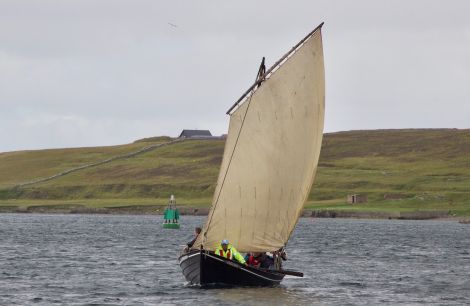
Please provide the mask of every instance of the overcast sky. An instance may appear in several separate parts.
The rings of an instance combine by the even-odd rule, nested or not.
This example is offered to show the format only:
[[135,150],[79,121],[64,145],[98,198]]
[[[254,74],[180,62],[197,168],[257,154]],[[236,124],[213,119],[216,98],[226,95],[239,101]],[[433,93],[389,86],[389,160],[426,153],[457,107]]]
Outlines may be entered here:
[[327,88],[325,128],[326,132],[359,129],[400,128],[470,128],[470,1],[399,0],[335,1],[249,1],[110,0],[106,1],[36,1],[0,0],[0,151],[122,144],[141,138],[159,135],[177,136],[181,129],[210,129],[213,134],[226,133],[228,126],[227,108],[253,83],[262,56],[266,56],[268,67],[323,20],[323,34]]

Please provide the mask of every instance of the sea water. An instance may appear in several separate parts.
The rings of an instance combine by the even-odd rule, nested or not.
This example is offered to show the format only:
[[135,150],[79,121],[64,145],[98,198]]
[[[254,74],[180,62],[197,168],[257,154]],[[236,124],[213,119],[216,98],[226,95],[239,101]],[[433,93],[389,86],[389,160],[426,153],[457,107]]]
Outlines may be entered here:
[[202,225],[204,217],[182,216],[180,230],[163,229],[161,216],[9,214],[0,214],[0,305],[201,305],[338,305],[417,304],[459,305],[470,304],[470,226],[451,221],[348,220],[344,219],[301,219],[287,247],[288,257],[285,268],[305,272],[305,278],[286,277],[280,286],[269,288],[229,288],[203,289],[187,284],[177,263],[177,256],[183,245],[192,238],[193,227]]

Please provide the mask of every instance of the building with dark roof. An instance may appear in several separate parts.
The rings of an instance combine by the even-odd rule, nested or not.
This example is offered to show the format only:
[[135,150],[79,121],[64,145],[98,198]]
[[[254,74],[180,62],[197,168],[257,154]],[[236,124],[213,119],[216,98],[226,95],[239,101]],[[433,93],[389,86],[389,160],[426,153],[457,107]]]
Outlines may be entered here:
[[210,131],[208,130],[184,130],[180,133],[179,138],[203,138],[212,137],[212,135]]

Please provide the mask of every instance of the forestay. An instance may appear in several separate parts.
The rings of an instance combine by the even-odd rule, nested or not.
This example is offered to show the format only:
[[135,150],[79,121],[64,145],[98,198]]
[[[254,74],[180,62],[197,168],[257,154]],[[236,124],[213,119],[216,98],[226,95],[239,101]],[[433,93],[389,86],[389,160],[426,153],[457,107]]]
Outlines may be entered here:
[[270,74],[257,90],[250,96],[231,114],[230,123],[223,159],[210,212],[202,231],[193,247],[214,250],[222,239],[228,239],[240,252],[277,250],[286,244],[296,224],[313,182],[317,168],[322,140],[324,121],[325,86],[321,28],[317,29],[298,49]]

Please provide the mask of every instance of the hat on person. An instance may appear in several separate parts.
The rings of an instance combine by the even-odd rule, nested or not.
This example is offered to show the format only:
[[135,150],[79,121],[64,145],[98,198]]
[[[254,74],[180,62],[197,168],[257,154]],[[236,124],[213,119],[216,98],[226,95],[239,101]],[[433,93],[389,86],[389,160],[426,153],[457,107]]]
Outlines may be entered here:
[[226,244],[224,245],[226,245],[230,244],[229,243],[227,239],[223,239],[221,242],[222,245]]

